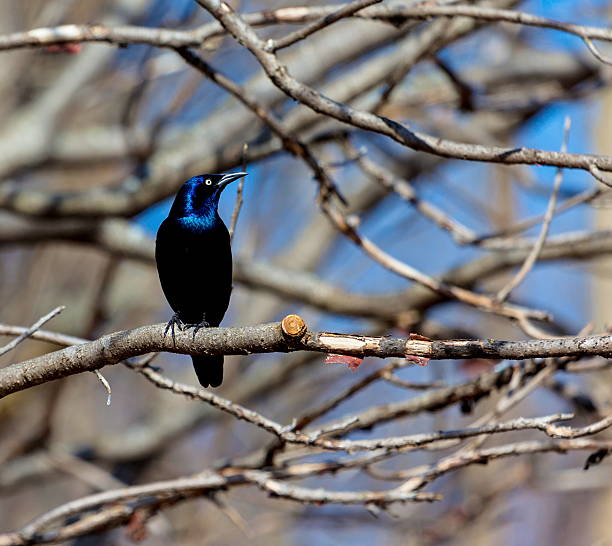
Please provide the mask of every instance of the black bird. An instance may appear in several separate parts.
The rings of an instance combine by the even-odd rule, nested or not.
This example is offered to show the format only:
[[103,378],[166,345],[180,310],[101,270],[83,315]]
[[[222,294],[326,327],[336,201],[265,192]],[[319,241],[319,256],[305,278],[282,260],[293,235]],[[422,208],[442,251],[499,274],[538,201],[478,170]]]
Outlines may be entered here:
[[[223,318],[229,304],[232,285],[232,258],[229,233],[218,213],[218,205],[221,192],[230,183],[245,176],[245,172],[223,174],[207,174],[195,176],[186,181],[177,194],[169,214],[159,227],[156,240],[156,262],[162,289],[171,307],[175,313],[166,326],[166,334],[170,329],[174,337],[174,327],[194,327],[194,335],[201,327],[218,326]],[[223,381],[223,355],[216,356],[191,356],[200,385],[218,387]]]

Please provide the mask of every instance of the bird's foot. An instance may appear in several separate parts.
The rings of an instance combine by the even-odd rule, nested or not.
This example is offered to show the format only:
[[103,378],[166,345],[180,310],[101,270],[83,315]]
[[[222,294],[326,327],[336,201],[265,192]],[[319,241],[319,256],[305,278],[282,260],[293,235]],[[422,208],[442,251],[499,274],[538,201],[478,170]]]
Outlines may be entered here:
[[166,325],[164,332],[164,338],[170,330],[173,341],[174,346],[176,346],[175,335],[175,325],[180,329],[178,330],[183,330],[184,324],[179,317],[178,313],[174,313],[174,314],[171,318]]
[[195,337],[198,331],[202,328],[206,328],[210,327],[210,324],[205,320],[203,320],[199,323],[185,324],[185,329],[193,328],[194,329],[193,334],[193,338],[195,341]]

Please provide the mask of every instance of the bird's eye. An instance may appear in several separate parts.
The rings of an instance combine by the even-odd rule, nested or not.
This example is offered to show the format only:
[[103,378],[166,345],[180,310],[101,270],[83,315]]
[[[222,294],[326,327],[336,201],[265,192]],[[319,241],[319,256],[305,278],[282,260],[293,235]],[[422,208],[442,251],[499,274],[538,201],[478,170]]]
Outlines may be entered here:
[[211,185],[212,183],[211,179],[206,179],[205,182],[206,185]]

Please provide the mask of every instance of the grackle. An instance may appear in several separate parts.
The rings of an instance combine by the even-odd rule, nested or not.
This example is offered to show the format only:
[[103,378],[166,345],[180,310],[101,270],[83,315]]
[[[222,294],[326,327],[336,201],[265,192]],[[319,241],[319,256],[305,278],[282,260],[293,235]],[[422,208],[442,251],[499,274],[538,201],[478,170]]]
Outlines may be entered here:
[[[167,325],[165,333],[170,329],[174,337],[174,327],[194,328],[194,336],[200,328],[219,325],[228,307],[232,286],[232,258],[229,233],[218,213],[218,205],[221,192],[230,183],[245,176],[245,172],[223,174],[205,174],[190,178],[179,190],[168,216],[162,223],[157,233],[155,254],[158,272],[163,291],[174,313]],[[223,355],[209,356],[191,356],[200,385],[218,387],[223,381]]]

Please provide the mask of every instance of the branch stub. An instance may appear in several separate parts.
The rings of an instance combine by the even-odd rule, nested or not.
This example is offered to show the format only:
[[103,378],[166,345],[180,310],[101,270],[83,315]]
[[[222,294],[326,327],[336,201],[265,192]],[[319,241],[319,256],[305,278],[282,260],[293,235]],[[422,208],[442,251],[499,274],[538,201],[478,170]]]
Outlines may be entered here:
[[294,314],[290,314],[283,318],[281,325],[282,330],[284,334],[290,337],[295,338],[301,338],[308,328],[304,320],[301,316]]

